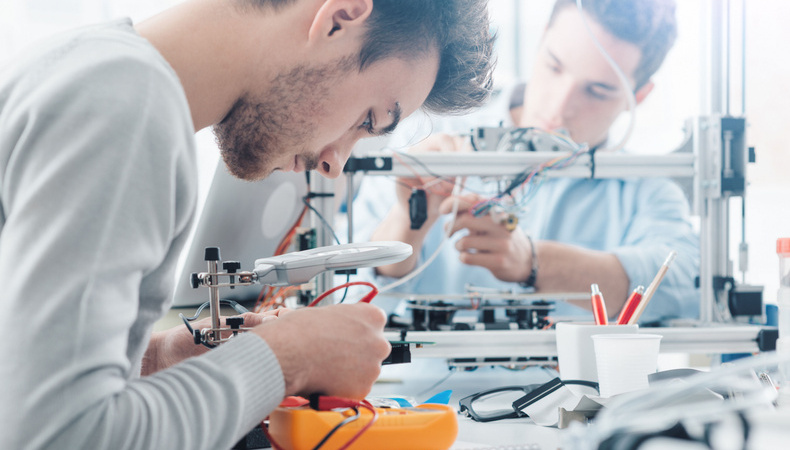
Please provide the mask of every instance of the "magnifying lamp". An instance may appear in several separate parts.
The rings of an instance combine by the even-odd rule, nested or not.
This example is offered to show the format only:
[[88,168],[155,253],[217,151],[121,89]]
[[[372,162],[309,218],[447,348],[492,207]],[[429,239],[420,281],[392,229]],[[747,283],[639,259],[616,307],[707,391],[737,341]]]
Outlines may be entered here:
[[[402,261],[412,254],[412,247],[405,243],[393,241],[380,241],[364,243],[352,243],[334,246],[320,247],[256,260],[252,271],[238,271],[240,264],[235,261],[227,261],[222,265],[226,272],[219,272],[220,258],[219,247],[210,247],[205,249],[205,259],[208,265],[208,272],[191,274],[191,284],[194,289],[203,286],[209,288],[209,305],[212,327],[201,330],[193,330],[188,323],[189,319],[183,318],[187,327],[193,334],[196,343],[212,347],[226,340],[221,337],[221,331],[231,331],[235,334],[246,329],[241,328],[244,319],[232,317],[227,329],[221,326],[219,311],[220,305],[219,288],[243,286],[258,284],[273,286],[283,286],[304,284],[320,273],[330,270],[340,270],[385,265]],[[221,282],[219,277],[229,277],[229,282]]]
[[406,243],[391,241],[382,241],[378,242],[356,243],[322,247],[266,258],[256,259],[253,271],[257,283],[273,286],[281,286],[296,285],[305,283],[320,273],[330,270],[339,270],[386,265],[402,261],[412,254],[412,247]]

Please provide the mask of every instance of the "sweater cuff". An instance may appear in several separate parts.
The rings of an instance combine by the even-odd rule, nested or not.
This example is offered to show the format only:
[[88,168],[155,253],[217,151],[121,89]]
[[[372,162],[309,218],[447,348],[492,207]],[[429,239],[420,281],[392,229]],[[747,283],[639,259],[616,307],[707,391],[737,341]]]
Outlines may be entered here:
[[247,429],[251,429],[277,407],[285,397],[285,382],[281,368],[275,355],[264,339],[258,336],[248,333],[241,333],[230,341],[213,350],[206,355],[214,361],[220,367],[232,368],[240,383],[237,385],[250,387],[245,392],[241,419],[249,422]]

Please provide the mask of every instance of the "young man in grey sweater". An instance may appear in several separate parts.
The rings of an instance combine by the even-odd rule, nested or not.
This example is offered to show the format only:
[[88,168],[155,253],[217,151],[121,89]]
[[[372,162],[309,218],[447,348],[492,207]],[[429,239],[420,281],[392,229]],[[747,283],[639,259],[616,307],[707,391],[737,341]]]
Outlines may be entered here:
[[195,131],[213,125],[225,163],[233,175],[254,181],[276,170],[315,170],[326,177],[338,177],[354,143],[362,137],[389,133],[402,118],[420,108],[441,112],[469,109],[483,103],[490,90],[491,46],[484,0],[243,0],[189,0],[137,25],[125,19],[68,33],[34,49],[0,75],[0,283],[3,287],[1,327],[9,338],[0,351],[0,448],[79,448],[214,449],[231,447],[287,395],[317,392],[360,399],[368,393],[390,348],[383,336],[384,314],[373,305],[357,304],[298,310],[269,319],[249,313],[245,322],[254,329],[209,352],[195,346],[182,328],[151,334],[152,326],[169,307],[176,262],[193,218],[196,200]]

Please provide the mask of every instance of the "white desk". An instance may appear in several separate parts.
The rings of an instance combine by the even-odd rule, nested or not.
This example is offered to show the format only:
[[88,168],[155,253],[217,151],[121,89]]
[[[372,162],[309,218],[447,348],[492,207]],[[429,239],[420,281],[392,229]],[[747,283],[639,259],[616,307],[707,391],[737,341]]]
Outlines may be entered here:
[[558,449],[560,444],[560,434],[564,431],[556,428],[536,426],[529,418],[517,419],[507,419],[499,421],[483,423],[476,422],[466,417],[459,417],[459,433],[456,443],[451,449],[456,450],[500,448],[514,449],[530,449],[529,444],[535,444],[536,450],[551,450]]
[[[516,385],[542,384],[557,376],[556,371],[534,367],[523,370],[508,370],[501,367],[481,367],[474,371],[460,371],[449,374],[446,361],[437,359],[416,359],[410,364],[384,366],[379,381],[373,387],[371,396],[392,396],[403,397],[415,403],[421,403],[437,393],[447,390],[452,390],[449,405],[458,411],[459,399],[487,389]],[[558,448],[561,430],[554,428],[537,426],[529,418],[504,420],[482,423],[476,422],[467,417],[458,415],[459,431],[454,450],[502,448],[521,449],[516,445],[538,444],[541,450],[553,450]]]

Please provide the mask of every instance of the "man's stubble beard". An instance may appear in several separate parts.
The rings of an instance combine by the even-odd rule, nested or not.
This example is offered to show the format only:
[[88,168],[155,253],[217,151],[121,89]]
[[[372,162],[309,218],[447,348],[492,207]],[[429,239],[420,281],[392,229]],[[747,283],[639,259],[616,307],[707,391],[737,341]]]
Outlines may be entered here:
[[344,57],[335,62],[318,67],[300,66],[276,76],[265,94],[257,98],[245,95],[238,99],[224,119],[212,128],[223,159],[230,173],[236,177],[251,181],[263,179],[278,168],[277,161],[286,161],[285,164],[291,164],[290,160],[281,158],[285,153],[300,157],[308,170],[316,169],[318,162],[317,149],[307,148],[313,137],[313,124],[317,120],[332,113],[327,97],[334,84],[352,68],[356,66],[354,57]]

